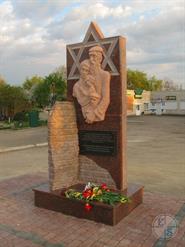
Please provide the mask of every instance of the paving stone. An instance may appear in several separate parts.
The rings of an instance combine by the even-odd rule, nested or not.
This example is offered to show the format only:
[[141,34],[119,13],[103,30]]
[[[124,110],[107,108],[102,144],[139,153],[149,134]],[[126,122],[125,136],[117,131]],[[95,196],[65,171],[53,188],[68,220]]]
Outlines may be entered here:
[[[154,218],[158,215],[168,213],[173,216],[181,209],[184,202],[181,198],[178,198],[155,193],[144,192],[144,202],[129,215],[114,227],[95,222],[77,218],[35,207],[33,201],[33,194],[32,189],[39,184],[47,182],[48,179],[46,174],[35,175],[26,175],[7,180],[0,182],[0,247],[37,247],[41,246],[58,247],[141,247],[153,247],[157,240],[152,231],[152,223]],[[184,231],[185,227],[185,219],[181,221],[176,236],[167,242],[167,247],[184,247],[185,239]],[[173,204],[173,208],[168,206]]]

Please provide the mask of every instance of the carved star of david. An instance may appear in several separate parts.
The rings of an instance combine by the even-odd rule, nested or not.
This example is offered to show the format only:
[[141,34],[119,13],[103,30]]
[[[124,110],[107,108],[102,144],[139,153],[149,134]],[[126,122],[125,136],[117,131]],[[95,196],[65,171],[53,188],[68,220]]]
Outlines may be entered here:
[[[67,78],[69,80],[75,79],[79,79],[79,73],[76,73],[76,70],[80,71],[80,60],[84,50],[87,47],[91,47],[97,45],[101,46],[103,48],[104,52],[103,54],[104,58],[102,62],[102,69],[105,69],[106,66],[109,65],[111,75],[119,75],[119,73],[111,58],[112,53],[118,41],[118,37],[114,37],[105,39],[101,31],[96,25],[96,24],[92,22],[89,27],[84,39],[82,43],[79,43],[67,46],[67,49],[71,56],[73,60],[73,64]],[[110,45],[106,53],[104,46],[104,45]],[[79,52],[74,52],[77,51]]]

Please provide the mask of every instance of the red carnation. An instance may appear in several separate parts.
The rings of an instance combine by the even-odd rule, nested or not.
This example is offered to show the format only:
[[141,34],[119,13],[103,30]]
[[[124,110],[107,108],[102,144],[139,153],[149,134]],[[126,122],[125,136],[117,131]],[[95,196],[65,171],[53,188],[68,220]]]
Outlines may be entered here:
[[85,209],[88,213],[92,208],[92,206],[88,203],[86,203],[85,205]]
[[82,194],[84,198],[92,197],[90,196],[94,193],[90,190],[85,190]]
[[104,182],[101,186],[102,189],[105,190],[107,189],[107,186]]

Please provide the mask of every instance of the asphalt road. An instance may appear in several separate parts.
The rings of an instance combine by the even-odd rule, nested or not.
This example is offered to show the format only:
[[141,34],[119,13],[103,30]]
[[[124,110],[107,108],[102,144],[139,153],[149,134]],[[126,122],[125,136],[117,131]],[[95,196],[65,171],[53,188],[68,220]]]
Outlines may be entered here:
[[3,149],[11,147],[21,146],[28,145],[32,144],[43,143],[47,142],[47,127],[38,127],[36,128],[31,128],[19,130],[0,130],[0,149]]
[[[171,116],[144,116],[140,117],[129,117],[128,120],[127,134],[128,138],[127,147],[128,179],[129,182],[144,184],[146,191],[159,192],[177,196],[183,196],[185,191],[185,117]],[[12,177],[29,173],[48,172],[47,157],[47,147],[38,147],[19,151],[0,153],[0,180],[6,179]],[[24,145],[40,143],[47,141],[47,127],[38,128],[16,131],[0,131],[0,146],[1,148],[20,145]]]
[[140,117],[141,122],[130,122],[128,126],[128,178],[129,182],[138,182],[145,185],[145,190],[154,192],[154,191],[185,197],[185,117],[165,116],[146,116],[144,117]]

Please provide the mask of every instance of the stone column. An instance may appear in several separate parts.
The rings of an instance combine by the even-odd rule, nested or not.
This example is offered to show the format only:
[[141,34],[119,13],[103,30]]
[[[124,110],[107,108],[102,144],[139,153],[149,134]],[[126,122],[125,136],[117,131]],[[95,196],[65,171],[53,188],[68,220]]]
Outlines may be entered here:
[[78,136],[78,132],[76,122],[76,115],[74,106],[72,102],[56,102],[52,109],[49,117],[48,126],[48,149],[49,171],[50,191],[67,187],[77,183],[78,174],[79,166],[79,153]]

